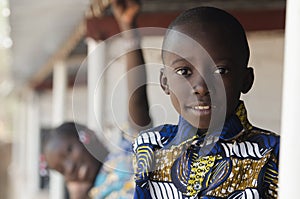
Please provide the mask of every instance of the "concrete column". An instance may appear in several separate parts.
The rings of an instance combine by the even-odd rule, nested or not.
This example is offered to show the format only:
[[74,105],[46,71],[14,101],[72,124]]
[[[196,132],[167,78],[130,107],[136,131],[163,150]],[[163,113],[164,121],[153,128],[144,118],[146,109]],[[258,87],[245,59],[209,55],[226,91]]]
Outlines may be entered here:
[[300,41],[300,0],[287,0],[286,24],[285,39],[285,54],[284,67],[283,90],[282,118],[281,133],[280,159],[279,178],[279,198],[285,199],[286,198],[299,198],[299,181],[300,177],[299,168],[300,160],[299,145],[300,138],[299,127],[300,105],[299,107],[300,97],[300,91],[299,87],[300,83],[300,70],[299,63]]
[[[54,67],[53,74],[53,104],[52,111],[53,109],[52,118],[52,122],[54,128],[64,122],[65,116],[65,105],[67,86],[67,69],[64,62],[57,62]],[[62,175],[55,171],[51,171],[50,174],[50,199],[63,199],[65,194],[64,189],[64,180]]]
[[28,194],[30,198],[35,198],[39,191],[39,165],[40,143],[40,130],[39,111],[39,107],[37,106],[38,102],[38,97],[33,90],[29,90],[26,95],[27,107],[27,119],[26,142],[26,178],[28,183],[26,185]]
[[13,125],[13,138],[12,157],[12,161],[9,169],[10,181],[10,197],[13,199],[22,199],[27,196],[26,193],[26,174],[25,176],[26,170],[26,133],[25,129],[27,128],[26,104],[25,96],[23,94],[19,94],[17,101],[18,101],[16,109],[15,109]]
[[9,198],[16,199],[25,199],[30,198],[35,199],[39,192],[39,163],[40,141],[40,126],[39,115],[38,98],[36,94],[33,90],[27,88],[22,91],[19,97],[17,106],[15,110],[14,121],[13,137],[12,160],[11,165],[9,170],[10,174],[10,180],[11,192]]
[[55,127],[59,125],[64,122],[65,116],[65,106],[67,87],[67,69],[64,62],[60,61],[62,62],[57,62],[54,67],[53,76],[53,104],[52,123]]
[[[100,125],[103,125],[103,116],[105,100],[105,78],[103,74],[106,64],[106,51],[105,53],[106,48],[104,43],[98,42],[91,38],[87,38],[86,43],[87,41],[88,49],[87,65],[88,75],[88,93],[87,108],[88,106],[87,123],[88,127],[96,131],[97,132],[101,132],[102,130]],[[102,139],[102,134],[98,134],[99,138]]]

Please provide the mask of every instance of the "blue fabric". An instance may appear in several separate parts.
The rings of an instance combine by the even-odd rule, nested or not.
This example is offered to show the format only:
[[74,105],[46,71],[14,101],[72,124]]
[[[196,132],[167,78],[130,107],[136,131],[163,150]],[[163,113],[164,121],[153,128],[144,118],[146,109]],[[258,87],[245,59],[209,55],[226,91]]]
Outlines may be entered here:
[[106,160],[103,164],[103,166],[96,177],[93,188],[91,189],[90,194],[93,199],[106,199],[104,198],[122,199],[133,198],[134,187],[133,178],[132,158],[131,147],[131,142],[127,141],[128,140],[123,139],[119,145],[122,150],[118,151],[119,152],[110,153]]
[[235,114],[227,119],[221,131],[209,132],[198,131],[181,116],[177,125],[170,125],[168,124],[153,128],[142,132],[133,144],[133,150],[135,154],[135,177],[136,185],[134,198],[138,199],[149,198],[192,198],[196,197],[213,199],[242,197],[263,198],[277,198],[279,140],[279,136],[271,132],[254,127],[249,123],[243,102],[241,102]]

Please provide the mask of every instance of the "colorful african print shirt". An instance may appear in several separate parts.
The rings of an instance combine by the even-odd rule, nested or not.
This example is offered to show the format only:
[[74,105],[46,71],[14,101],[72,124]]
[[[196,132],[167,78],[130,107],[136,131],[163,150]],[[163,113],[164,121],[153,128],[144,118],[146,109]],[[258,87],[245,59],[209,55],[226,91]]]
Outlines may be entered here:
[[89,193],[90,198],[95,199],[128,199],[133,197],[134,189],[134,178],[132,164],[132,157],[131,142],[125,139],[121,139],[123,140],[117,144],[120,150],[116,151],[110,153],[103,164],[102,168],[100,169],[99,173],[96,177],[93,187]]
[[[164,125],[142,132],[134,142],[133,147],[135,155],[134,159],[135,171],[135,180],[136,184],[134,198],[173,199],[195,198],[212,199],[228,198],[233,199],[251,198],[255,199],[264,198],[277,198],[279,143],[279,136],[268,131],[260,129],[251,125],[247,118],[247,113],[243,102],[240,102],[235,114],[226,120],[223,128],[219,132],[205,133],[201,132],[190,125],[187,121],[180,117],[178,125]],[[191,132],[195,131],[194,136]]]

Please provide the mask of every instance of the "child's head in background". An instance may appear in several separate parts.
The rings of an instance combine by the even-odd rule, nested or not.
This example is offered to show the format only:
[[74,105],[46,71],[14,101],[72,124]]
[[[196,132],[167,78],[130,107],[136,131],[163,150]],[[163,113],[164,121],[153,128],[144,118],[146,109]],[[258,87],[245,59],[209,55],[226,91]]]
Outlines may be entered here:
[[49,134],[44,147],[44,152],[49,169],[53,169],[61,173],[64,177],[67,182],[73,181],[80,182],[86,182],[93,183],[94,180],[100,168],[101,164],[93,155],[91,155],[85,146],[85,144],[89,144],[97,140],[93,132],[84,126],[82,125],[71,122],[67,122],[54,129]]

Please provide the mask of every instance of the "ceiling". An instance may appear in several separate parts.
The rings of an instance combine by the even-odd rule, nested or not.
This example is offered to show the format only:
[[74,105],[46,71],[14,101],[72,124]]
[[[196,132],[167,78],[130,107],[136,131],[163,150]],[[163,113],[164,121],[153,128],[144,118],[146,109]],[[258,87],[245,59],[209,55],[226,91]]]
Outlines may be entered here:
[[[45,0],[41,1],[35,0],[10,0],[10,4],[11,14],[10,18],[11,32],[11,37],[13,41],[12,54],[12,73],[16,86],[21,86],[25,85],[29,82],[45,67],[50,68],[58,52],[65,48],[66,44],[70,46],[67,42],[77,30],[79,25],[83,20],[88,9],[91,1],[75,0]],[[264,10],[281,8],[285,8],[285,0],[201,0],[143,0],[143,12],[163,12],[178,11],[201,5],[211,5],[233,10],[248,9],[266,9]],[[77,38],[76,43],[73,47],[72,54],[78,55],[85,52],[86,46],[81,38]],[[45,70],[42,79],[47,77],[51,74],[51,70]],[[72,52],[69,48],[68,53]]]
[[10,0],[11,18],[10,16],[11,36],[14,44],[12,48],[12,73],[17,85],[22,85],[28,81],[35,72],[37,72],[62,45],[72,33],[84,17],[84,14],[89,5],[89,1],[75,0],[21,0],[23,1],[15,0]]

